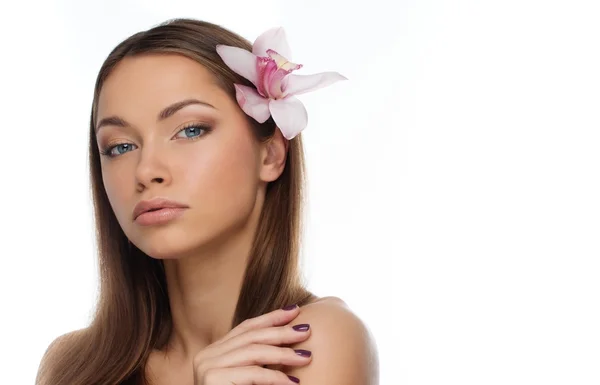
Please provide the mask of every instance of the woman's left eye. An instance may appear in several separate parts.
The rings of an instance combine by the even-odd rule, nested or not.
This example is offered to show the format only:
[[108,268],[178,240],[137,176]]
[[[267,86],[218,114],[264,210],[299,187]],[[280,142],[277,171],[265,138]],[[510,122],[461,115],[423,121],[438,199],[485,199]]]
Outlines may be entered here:
[[182,138],[188,139],[198,137],[204,134],[204,132],[208,131],[209,127],[204,125],[200,125],[196,124],[196,125],[189,126],[184,128],[178,132],[176,136],[178,136],[182,132],[185,136]]

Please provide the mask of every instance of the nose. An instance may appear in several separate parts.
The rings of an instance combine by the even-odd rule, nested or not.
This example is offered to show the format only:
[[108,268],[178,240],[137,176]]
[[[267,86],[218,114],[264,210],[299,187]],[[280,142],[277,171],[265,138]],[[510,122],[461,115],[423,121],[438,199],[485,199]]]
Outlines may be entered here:
[[145,146],[139,150],[141,154],[135,172],[138,190],[142,191],[144,188],[148,188],[154,184],[167,184],[171,182],[171,175],[169,169],[165,151],[155,146]]

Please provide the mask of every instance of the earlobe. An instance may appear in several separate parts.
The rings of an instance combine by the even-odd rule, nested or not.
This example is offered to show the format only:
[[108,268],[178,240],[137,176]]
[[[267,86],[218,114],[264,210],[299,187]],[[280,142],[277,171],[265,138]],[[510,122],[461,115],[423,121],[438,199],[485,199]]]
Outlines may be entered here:
[[278,179],[284,169],[287,157],[287,154],[289,146],[289,141],[285,139],[278,128],[272,138],[264,144],[261,171],[261,178],[263,181],[270,182]]

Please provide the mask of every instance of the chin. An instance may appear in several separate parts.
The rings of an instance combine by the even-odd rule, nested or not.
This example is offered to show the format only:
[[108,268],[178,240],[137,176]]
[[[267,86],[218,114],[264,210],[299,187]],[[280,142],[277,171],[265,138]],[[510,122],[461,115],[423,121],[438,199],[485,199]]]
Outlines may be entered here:
[[178,259],[184,257],[189,248],[186,244],[178,243],[180,244],[173,244],[173,242],[168,242],[165,238],[158,240],[154,241],[146,239],[138,248],[147,255],[152,258],[157,259],[165,260],[172,259]]
[[151,258],[165,260],[171,260],[185,258],[189,256],[195,255],[203,249],[208,249],[218,237],[217,234],[203,234],[198,230],[192,232],[188,230],[184,232],[176,231],[156,232],[158,233],[140,235],[138,239],[134,243],[139,249]]

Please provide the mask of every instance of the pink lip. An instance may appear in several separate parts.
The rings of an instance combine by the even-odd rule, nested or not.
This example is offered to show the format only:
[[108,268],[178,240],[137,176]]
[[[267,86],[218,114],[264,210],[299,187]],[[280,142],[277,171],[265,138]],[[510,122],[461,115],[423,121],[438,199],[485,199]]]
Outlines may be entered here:
[[161,218],[169,213],[172,217],[172,214],[177,212],[184,211],[180,209],[184,209],[190,207],[180,202],[173,201],[165,198],[156,197],[150,200],[142,201],[138,203],[135,207],[133,211],[133,219],[136,220],[142,215],[146,215],[154,213],[154,216],[148,216],[145,218]]
[[178,207],[180,208],[165,208],[154,211],[148,211],[143,213],[138,216],[135,220],[139,225],[145,226],[163,224],[168,222],[182,215],[186,208]]

